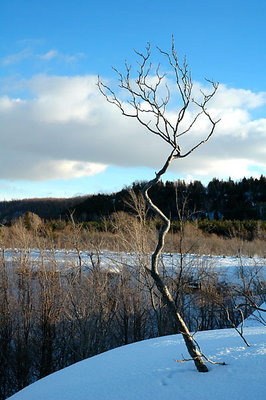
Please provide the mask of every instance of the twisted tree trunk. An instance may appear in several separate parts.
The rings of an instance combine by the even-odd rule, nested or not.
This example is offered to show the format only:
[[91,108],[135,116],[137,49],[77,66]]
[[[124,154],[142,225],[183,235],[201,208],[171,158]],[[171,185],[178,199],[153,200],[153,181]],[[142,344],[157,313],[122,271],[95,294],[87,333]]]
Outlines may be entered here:
[[179,156],[174,154],[175,149],[171,153],[162,169],[157,173],[155,178],[147,183],[142,190],[145,200],[150,209],[151,209],[162,219],[164,223],[163,227],[159,233],[157,245],[151,259],[151,268],[147,268],[147,269],[154,281],[171,315],[184,339],[188,351],[195,364],[196,367],[199,372],[208,372],[208,368],[204,362],[201,354],[197,348],[192,336],[189,331],[183,319],[177,309],[169,289],[160,276],[158,266],[159,257],[164,246],[165,238],[170,228],[170,221],[160,209],[154,204],[149,196],[148,192],[151,187],[157,183],[158,183],[162,176],[167,170],[173,159]]

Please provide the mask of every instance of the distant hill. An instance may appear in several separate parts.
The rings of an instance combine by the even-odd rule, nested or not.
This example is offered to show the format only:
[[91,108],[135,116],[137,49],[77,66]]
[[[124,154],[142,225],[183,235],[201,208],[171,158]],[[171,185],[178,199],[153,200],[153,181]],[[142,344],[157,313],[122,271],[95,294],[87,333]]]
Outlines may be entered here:
[[[180,211],[186,202],[186,213],[194,218],[198,217],[210,219],[241,220],[261,220],[266,221],[266,177],[262,176],[258,179],[252,178],[244,178],[236,183],[230,179],[225,181],[214,178],[206,187],[199,181],[187,182],[180,180],[173,182],[160,182],[150,190],[151,197],[167,216],[174,220],[178,219],[178,207]],[[0,223],[6,223],[28,211],[32,212],[46,219],[67,219],[70,212],[74,212],[75,219],[79,221],[99,221],[104,217],[109,217],[113,212],[122,211],[130,212],[130,207],[126,204],[129,200],[129,188],[138,193],[146,182],[134,182],[131,187],[112,194],[101,194],[65,199],[55,199],[51,198],[41,199],[31,199],[7,201],[0,202]]]
[[22,215],[28,211],[36,214],[45,219],[59,219],[63,214],[65,215],[68,209],[75,207],[78,204],[84,201],[88,197],[86,196],[82,197],[67,198],[59,199],[55,198],[29,199],[18,200],[4,201],[0,201],[0,223],[7,223],[18,217]]

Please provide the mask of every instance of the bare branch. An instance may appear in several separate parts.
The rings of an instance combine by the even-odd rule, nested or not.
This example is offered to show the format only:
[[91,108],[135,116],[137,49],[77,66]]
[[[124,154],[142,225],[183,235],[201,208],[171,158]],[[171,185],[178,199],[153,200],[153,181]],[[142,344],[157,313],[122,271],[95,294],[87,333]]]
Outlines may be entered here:
[[[223,366],[228,365],[224,362],[217,362],[212,360],[205,355],[202,351],[197,341],[196,341],[194,336],[196,332],[190,337],[194,340],[193,341],[198,349],[200,356],[201,357],[205,359],[208,362],[212,364],[223,365]],[[183,353],[182,355],[183,359],[181,360],[179,360],[175,359],[176,362],[181,363],[187,362],[190,361],[194,361],[193,357],[188,359],[183,356]]]
[[[227,365],[225,362],[216,362],[210,359],[206,356],[204,354],[200,355],[208,362],[212,364],[216,364],[224,366]],[[194,361],[194,359],[190,358],[184,358],[184,357],[182,354],[183,359],[181,360],[176,359],[173,361],[180,363],[182,363],[190,361]]]
[[[174,124],[168,117],[168,107],[170,100],[170,90],[165,80],[166,74],[160,72],[160,62],[154,70],[151,60],[151,46],[149,42],[144,53],[134,50],[140,60],[136,62],[139,66],[136,79],[133,79],[132,66],[125,61],[125,75],[113,66],[113,69],[118,77],[119,87],[127,92],[129,98],[125,103],[118,98],[115,91],[101,81],[99,77],[97,84],[100,91],[109,103],[114,104],[121,112],[125,116],[137,119],[141,125],[145,127],[148,131],[160,137],[170,145],[176,152],[175,158],[185,158],[200,146],[208,141],[214,132],[216,125],[219,121],[214,121],[207,110],[207,104],[214,96],[218,88],[218,84],[213,81],[206,79],[207,82],[211,84],[213,89],[210,94],[206,94],[202,91],[202,101],[197,101],[191,98],[191,94],[193,85],[190,71],[185,57],[182,65],[180,65],[175,48],[174,38],[172,36],[172,47],[171,54],[157,47],[159,53],[166,57],[175,74],[176,85],[183,104],[176,116]],[[180,145],[177,141],[180,137],[190,132],[200,116],[204,115],[210,123],[210,130],[205,139],[199,142],[184,154],[181,154]],[[199,110],[187,127],[180,131],[181,122],[183,122],[186,112],[192,102],[197,106]],[[166,92],[164,96],[161,95],[161,89]],[[127,104],[131,107],[131,111],[126,105]]]
[[225,312],[227,317],[227,320],[231,323],[233,327],[240,336],[248,348],[250,345],[246,339],[245,338],[243,333],[244,321],[244,316],[241,310],[239,310],[241,315],[241,320],[242,318],[240,330],[239,329],[235,324],[230,317],[229,311],[227,307],[223,304],[221,305]]
[[[262,308],[259,306],[257,304],[249,295],[244,292],[239,290],[236,288],[235,287],[235,291],[242,296],[244,296],[248,301],[251,306],[257,310],[262,312],[266,312],[266,309]],[[239,304],[235,307],[237,308],[247,305],[245,304]]]
[[[191,98],[193,83],[185,56],[182,66],[180,65],[175,47],[174,37],[172,37],[172,46],[171,53],[166,52],[157,47],[159,53],[166,57],[175,74],[175,82],[179,96],[182,102],[182,107],[176,114],[175,121],[170,120],[167,111],[170,100],[170,91],[167,85],[164,85],[166,74],[160,72],[160,64],[154,69],[150,60],[151,54],[151,46],[148,42],[145,53],[134,51],[140,59],[137,63],[138,67],[137,78],[133,79],[131,67],[125,61],[125,75],[115,68],[114,70],[118,76],[119,87],[127,92],[129,98],[127,102],[132,108],[132,112],[128,111],[125,104],[118,98],[113,90],[98,79],[98,87],[108,102],[113,104],[126,116],[135,118],[150,132],[160,137],[171,146],[171,151],[163,166],[156,176],[145,185],[142,191],[147,205],[163,220],[163,227],[159,233],[157,245],[151,258],[151,267],[146,266],[146,270],[151,276],[180,332],[183,336],[189,353],[199,372],[205,372],[209,371],[202,358],[210,362],[200,349],[194,338],[190,333],[178,310],[171,294],[159,273],[158,267],[159,257],[164,246],[165,238],[170,227],[170,220],[153,202],[148,193],[151,187],[157,183],[170,166],[173,160],[186,157],[200,146],[208,141],[212,135],[218,122],[213,120],[207,109],[207,104],[216,93],[219,84],[209,81],[212,85],[213,91],[207,95],[202,92],[202,102],[197,102]],[[205,116],[210,123],[210,129],[204,140],[200,141],[186,153],[182,155],[178,138],[188,133],[196,123],[200,115]],[[180,132],[180,126],[191,103],[198,107],[198,111],[193,119],[184,130]],[[166,96],[161,95],[161,89],[166,90]]]

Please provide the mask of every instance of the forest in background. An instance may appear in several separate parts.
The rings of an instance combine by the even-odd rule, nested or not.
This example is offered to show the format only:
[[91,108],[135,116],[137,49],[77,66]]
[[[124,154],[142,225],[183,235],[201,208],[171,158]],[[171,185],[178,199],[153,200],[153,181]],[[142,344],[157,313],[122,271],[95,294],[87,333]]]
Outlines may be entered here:
[[[150,190],[151,196],[162,211],[173,220],[178,220],[178,211],[186,201],[186,209],[193,218],[206,218],[210,220],[256,220],[266,221],[266,177],[262,176],[258,179],[254,178],[244,178],[236,183],[230,179],[225,181],[214,178],[206,187],[198,180],[188,183],[183,180],[160,182]],[[129,197],[129,192],[132,188],[137,194],[146,182],[134,182],[132,186],[111,194],[98,194],[79,197],[59,199],[48,198],[40,199],[31,199],[4,201],[0,201],[0,222],[4,224],[9,223],[12,219],[20,216],[28,211],[37,214],[40,218],[51,219],[68,219],[70,211],[75,210],[75,219],[81,222],[99,221],[104,217],[109,217],[112,213],[120,211],[129,211],[127,204]]]
[[[151,196],[160,209],[171,219],[173,233],[180,232],[180,219],[191,222],[202,232],[206,234],[214,234],[227,238],[236,237],[250,241],[261,237],[261,233],[266,232],[266,178],[262,175],[259,179],[249,178],[244,178],[238,182],[213,179],[206,187],[199,181],[195,181],[188,184],[182,181],[159,183],[149,191]],[[139,194],[145,182],[135,182],[130,186],[116,193],[91,195],[66,199],[30,199],[7,201],[0,202],[0,225],[12,225],[16,219],[26,214],[33,213],[40,217],[46,223],[50,230],[56,232],[64,230],[70,223],[71,215],[77,223],[82,223],[84,228],[91,230],[113,232],[113,227],[111,221],[115,214],[122,211],[132,215],[131,192]],[[154,224],[159,230],[161,222],[155,218],[149,210],[147,216],[147,223]]]

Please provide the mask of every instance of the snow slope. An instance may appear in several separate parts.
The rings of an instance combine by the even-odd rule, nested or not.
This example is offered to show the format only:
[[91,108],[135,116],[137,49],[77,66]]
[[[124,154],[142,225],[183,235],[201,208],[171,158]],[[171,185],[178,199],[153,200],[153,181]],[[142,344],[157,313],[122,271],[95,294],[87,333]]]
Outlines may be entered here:
[[11,400],[163,400],[188,400],[225,400],[229,399],[240,400],[251,399],[266,400],[266,326],[258,325],[245,329],[245,336],[252,347],[247,348],[239,335],[233,329],[199,332],[197,338],[204,352],[215,361],[227,362],[226,366],[208,364],[210,371],[206,373],[198,373],[192,362],[180,363],[174,362],[175,357],[181,359],[183,354],[188,357],[181,335],[173,335],[144,341],[121,347],[82,361],[38,381],[12,396]]
[[[245,321],[244,325],[245,327],[249,327],[258,326],[258,321],[261,321],[266,327],[266,313],[258,310],[255,310],[252,315],[249,316]],[[265,310],[266,310],[266,302],[264,302],[264,303],[260,305],[260,309]]]

